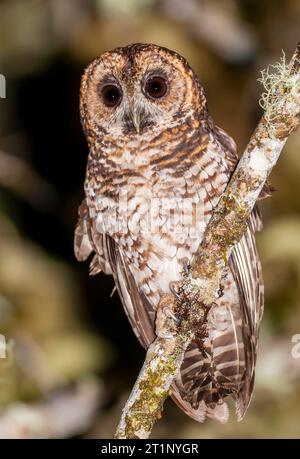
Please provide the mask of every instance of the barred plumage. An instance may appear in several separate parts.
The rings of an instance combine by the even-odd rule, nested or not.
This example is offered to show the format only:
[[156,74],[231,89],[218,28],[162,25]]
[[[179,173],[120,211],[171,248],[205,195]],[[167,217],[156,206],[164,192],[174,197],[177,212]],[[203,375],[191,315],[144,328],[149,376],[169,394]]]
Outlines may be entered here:
[[[157,305],[162,297],[170,293],[170,283],[180,280],[186,260],[190,260],[201,242],[207,223],[232,174],[237,160],[235,143],[224,131],[215,125],[208,112],[205,96],[199,81],[184,59],[171,51],[152,45],[131,45],[105,54],[90,64],[83,77],[81,88],[81,115],[90,150],[85,185],[85,199],[80,207],[78,223],[75,232],[75,253],[78,260],[84,260],[94,251],[90,274],[96,274],[102,271],[113,275],[121,299],[133,329],[143,346],[148,347],[155,337],[154,325]],[[226,422],[229,412],[224,399],[231,394],[236,401],[238,419],[242,418],[248,406],[253,388],[258,335],[263,305],[263,288],[260,265],[253,233],[261,227],[258,212],[256,208],[248,225],[247,233],[235,248],[222,282],[222,293],[209,313],[207,323],[207,335],[204,342],[194,340],[186,352],[180,373],[172,386],[171,394],[176,403],[188,414],[200,422],[207,416]],[[109,90],[112,98],[106,99]]]

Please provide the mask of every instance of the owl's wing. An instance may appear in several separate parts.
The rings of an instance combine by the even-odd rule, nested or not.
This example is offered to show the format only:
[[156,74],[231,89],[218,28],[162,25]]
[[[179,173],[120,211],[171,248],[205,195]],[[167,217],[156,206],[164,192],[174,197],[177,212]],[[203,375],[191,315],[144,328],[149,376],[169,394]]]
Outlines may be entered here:
[[[255,232],[262,230],[262,222],[260,213],[256,204],[250,218],[246,233],[238,244],[237,243],[233,249],[229,264],[238,288],[240,299],[240,303],[243,321],[243,330],[245,350],[246,366],[246,371],[244,384],[237,398],[237,415],[239,419],[242,419],[249,405],[253,389],[255,372],[259,327],[263,312],[264,304],[264,290],[261,266],[255,238]],[[217,127],[216,131],[220,142],[227,151],[227,162],[234,168],[237,161],[236,147],[234,142],[222,128]],[[269,197],[275,189],[267,182],[266,182],[260,194],[259,200]]]
[[133,275],[129,267],[124,258],[122,250],[117,243],[108,237],[109,253],[110,262],[113,267],[113,275],[117,289],[125,311],[131,325],[137,337],[144,348],[147,348],[155,338],[154,328],[155,312],[153,308],[142,291],[139,290],[137,286]]
[[90,264],[90,274],[93,275],[97,274],[102,271],[106,274],[112,274],[112,271],[108,255],[107,238],[104,234],[96,233],[93,229],[89,215],[88,207],[84,198],[78,210],[78,221],[75,228],[74,239],[74,250],[75,256],[78,261],[84,261],[94,252],[96,252]]
[[261,266],[255,239],[255,232],[262,230],[262,223],[258,208],[256,206],[252,213],[247,231],[239,243],[234,246],[230,261],[230,267],[236,282],[238,288],[243,321],[243,329],[245,352],[246,367],[244,383],[237,397],[237,413],[238,419],[242,419],[249,405],[253,389],[259,332],[259,328],[264,308],[264,290]]
[[102,271],[106,274],[112,274],[121,300],[131,325],[137,337],[143,346],[147,348],[154,338],[154,328],[155,312],[143,293],[138,290],[132,274],[128,265],[125,261],[122,251],[116,242],[110,236],[95,231],[90,219],[88,209],[84,199],[78,210],[78,221],[75,229],[74,242],[74,249],[75,255],[78,261],[85,261],[94,251],[94,256],[90,264],[90,274],[95,275]]
[[75,228],[74,239],[74,250],[75,256],[78,261],[83,261],[87,259],[89,255],[93,252],[93,247],[91,241],[90,234],[90,224],[88,210],[86,203],[84,199],[78,209],[78,220]]

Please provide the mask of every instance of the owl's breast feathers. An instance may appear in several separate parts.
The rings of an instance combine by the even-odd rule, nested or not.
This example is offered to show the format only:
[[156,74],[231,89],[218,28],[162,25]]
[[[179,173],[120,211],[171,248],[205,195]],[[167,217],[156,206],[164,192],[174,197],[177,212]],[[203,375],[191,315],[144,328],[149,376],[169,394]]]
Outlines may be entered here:
[[[102,270],[113,275],[126,312],[133,328],[142,344],[147,347],[155,337],[154,330],[155,310],[162,296],[170,292],[169,287],[170,282],[180,280],[183,260],[190,259],[201,242],[206,226],[217,203],[228,182],[237,161],[234,142],[227,134],[207,120],[194,121],[189,118],[187,122],[144,137],[142,142],[119,139],[114,148],[110,140],[105,139],[90,152],[85,185],[86,198],[81,208],[75,235],[75,252],[78,259],[85,259],[91,252],[95,252],[91,267],[92,275]],[[177,404],[191,416],[201,422],[207,415],[226,422],[228,415],[227,406],[223,399],[230,394],[236,399],[238,417],[242,418],[249,403],[253,387],[258,331],[263,303],[263,295],[260,265],[253,234],[259,221],[257,215],[252,218],[247,234],[236,247],[223,280],[223,294],[212,308],[208,320],[208,335],[204,342],[193,342],[187,352],[180,373],[172,387],[172,395]]]

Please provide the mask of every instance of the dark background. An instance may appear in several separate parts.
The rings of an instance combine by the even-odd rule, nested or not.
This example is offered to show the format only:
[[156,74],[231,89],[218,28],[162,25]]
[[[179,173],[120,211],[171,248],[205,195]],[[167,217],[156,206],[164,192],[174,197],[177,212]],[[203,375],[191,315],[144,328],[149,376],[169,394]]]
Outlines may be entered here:
[[[105,50],[135,42],[153,42],[175,50],[185,56],[200,78],[206,90],[210,110],[216,122],[235,138],[241,153],[261,114],[258,102],[262,89],[257,80],[263,68],[279,60],[283,48],[289,59],[299,39],[300,1],[223,0],[144,0],[89,0],[5,0],[0,2],[0,73],[6,77],[6,98],[0,99],[0,330],[8,344],[8,359],[0,359],[0,436],[36,437],[83,436],[111,437],[123,404],[143,362],[144,353],[131,330],[116,293],[111,299],[113,280],[103,275],[88,277],[88,263],[78,264],[73,256],[73,231],[83,193],[87,148],[81,129],[78,110],[80,77],[86,65]],[[209,421],[200,425],[186,417],[170,401],[166,405],[164,418],[155,429],[154,436],[180,438],[199,437],[300,437],[300,359],[291,357],[292,337],[300,332],[299,294],[300,290],[300,157],[300,138],[298,133],[291,136],[271,180],[278,192],[261,206],[265,223],[264,232],[258,236],[266,285],[266,306],[259,353],[256,386],[252,403],[244,421],[237,424],[233,412],[229,423],[225,426]]]

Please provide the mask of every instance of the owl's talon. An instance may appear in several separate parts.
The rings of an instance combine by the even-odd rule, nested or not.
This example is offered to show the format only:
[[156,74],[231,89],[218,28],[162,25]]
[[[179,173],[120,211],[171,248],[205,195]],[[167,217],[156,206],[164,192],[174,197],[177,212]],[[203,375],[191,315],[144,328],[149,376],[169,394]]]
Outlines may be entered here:
[[178,292],[176,291],[176,287],[177,283],[175,282],[170,282],[169,284],[169,288],[171,292],[176,298],[178,300],[180,300],[180,296]]
[[221,298],[224,294],[224,286],[220,285],[220,286],[217,292],[217,298]]
[[174,337],[174,335],[161,332],[158,332],[157,335],[160,338],[169,340],[167,339],[173,339]]
[[171,309],[167,306],[163,307],[163,313],[169,318],[173,319],[176,324],[178,325],[180,322],[180,321],[173,313]]
[[190,264],[189,258],[185,257],[181,259],[180,262],[182,264],[183,268],[184,274],[187,275],[189,274]]

